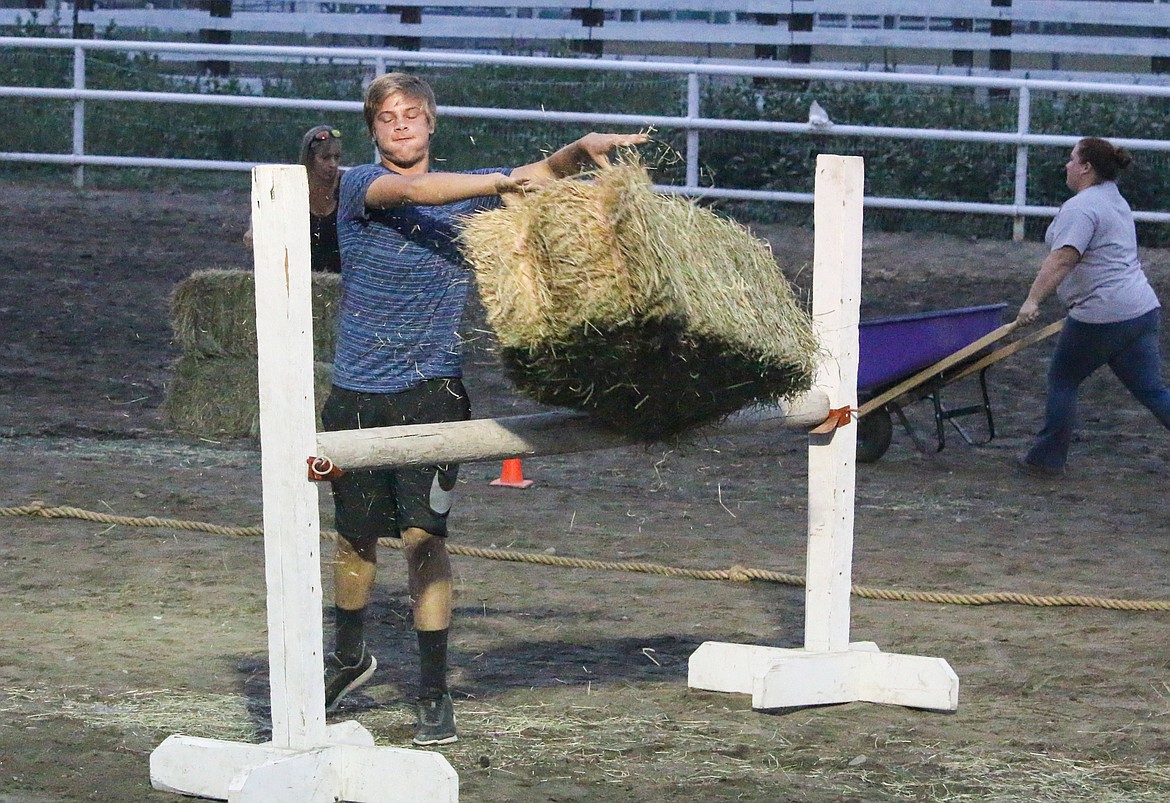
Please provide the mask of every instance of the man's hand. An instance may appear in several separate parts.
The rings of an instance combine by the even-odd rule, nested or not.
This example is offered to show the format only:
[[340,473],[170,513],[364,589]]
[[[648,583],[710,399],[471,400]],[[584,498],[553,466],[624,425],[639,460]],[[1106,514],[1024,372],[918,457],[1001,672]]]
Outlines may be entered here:
[[496,174],[495,185],[496,194],[501,195],[512,193],[519,193],[536,186],[530,177],[515,177],[502,174]]
[[604,168],[609,166],[608,154],[615,148],[642,144],[650,140],[646,134],[608,134],[593,132],[578,139],[560,149],[541,161],[519,167],[512,171],[513,178],[526,178],[534,182],[530,187],[546,181],[572,176],[592,165]]
[[647,142],[649,138],[646,134],[606,134],[594,132],[581,138],[577,144],[587,158],[598,166],[604,168],[610,165],[608,154],[617,147],[635,146]]

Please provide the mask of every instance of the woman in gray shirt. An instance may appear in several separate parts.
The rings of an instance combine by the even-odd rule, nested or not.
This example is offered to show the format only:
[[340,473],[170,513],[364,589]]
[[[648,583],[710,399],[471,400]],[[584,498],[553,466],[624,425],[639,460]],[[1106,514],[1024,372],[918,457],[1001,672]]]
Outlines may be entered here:
[[1065,167],[1067,187],[1075,193],[1061,208],[1046,232],[1048,253],[1017,316],[1017,324],[1028,325],[1038,320],[1040,304],[1054,292],[1069,313],[1057,344],[1049,370],[1045,425],[1030,450],[1017,463],[1030,475],[1055,476],[1063,472],[1075,428],[1077,395],[1080,384],[1099,368],[1107,364],[1123,385],[1170,430],[1170,393],[1162,378],[1158,339],[1160,305],[1138,259],[1135,225],[1130,207],[1118,190],[1114,179],[1133,159],[1127,151],[1102,139],[1089,136],[1077,142]]

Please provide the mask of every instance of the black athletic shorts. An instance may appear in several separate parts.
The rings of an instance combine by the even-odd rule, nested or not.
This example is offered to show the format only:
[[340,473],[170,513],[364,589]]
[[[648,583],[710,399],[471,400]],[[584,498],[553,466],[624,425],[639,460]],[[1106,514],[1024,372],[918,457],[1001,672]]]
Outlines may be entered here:
[[[399,537],[403,530],[414,526],[436,536],[447,536],[447,522],[459,465],[451,465],[348,471],[340,478],[331,482],[335,511],[335,526],[341,535],[350,541],[381,537]],[[470,404],[460,379],[429,379],[411,390],[388,394],[369,394],[333,387],[322,411],[322,427],[328,431],[466,420],[470,418]]]

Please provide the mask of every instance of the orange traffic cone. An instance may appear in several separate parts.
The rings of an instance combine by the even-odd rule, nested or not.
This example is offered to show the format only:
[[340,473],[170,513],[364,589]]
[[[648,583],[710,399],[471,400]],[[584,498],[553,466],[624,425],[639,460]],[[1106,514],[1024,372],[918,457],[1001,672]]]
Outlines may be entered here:
[[488,483],[493,486],[501,486],[525,489],[534,484],[532,480],[524,480],[520,459],[508,459],[503,461],[501,477]]

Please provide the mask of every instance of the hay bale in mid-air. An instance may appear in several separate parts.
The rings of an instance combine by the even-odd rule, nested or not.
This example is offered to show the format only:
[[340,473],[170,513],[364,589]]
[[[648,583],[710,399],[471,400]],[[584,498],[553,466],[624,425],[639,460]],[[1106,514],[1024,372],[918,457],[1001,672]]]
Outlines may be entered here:
[[655,193],[644,167],[634,158],[593,174],[592,181],[563,178],[522,195],[505,207],[471,217],[463,233],[464,252],[475,269],[488,321],[499,338],[504,366],[519,390],[537,401],[587,411],[609,428],[646,442],[671,437],[691,427],[716,421],[748,404],[792,398],[810,388],[818,349],[811,321],[765,243],[740,226],[682,198]]
[[[205,357],[185,354],[174,364],[174,374],[168,387],[163,407],[163,419],[178,432],[205,437],[254,438],[259,435],[259,412],[257,359],[253,357]],[[314,362],[314,387],[318,429],[321,429],[320,412],[331,386],[332,365],[328,363]]]
[[[172,325],[175,341],[185,354],[213,357],[255,357],[257,353],[254,273],[250,271],[213,269],[196,271],[176,287],[171,299]],[[312,278],[313,340],[315,359],[330,363],[333,358],[335,321],[340,300],[340,277],[335,274],[314,271]]]

